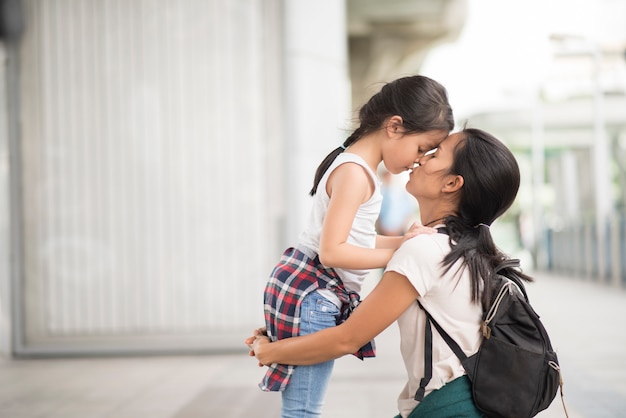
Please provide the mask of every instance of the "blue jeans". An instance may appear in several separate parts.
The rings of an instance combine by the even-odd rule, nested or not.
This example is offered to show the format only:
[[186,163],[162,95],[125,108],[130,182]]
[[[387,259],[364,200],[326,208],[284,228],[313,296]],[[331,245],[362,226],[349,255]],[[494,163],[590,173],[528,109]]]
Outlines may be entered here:
[[[326,391],[334,365],[334,360],[309,366],[296,366],[286,389],[282,393],[282,405],[281,418],[305,418],[320,417]],[[311,292],[302,300],[300,314],[301,319],[300,330],[300,335],[307,335],[336,325],[336,320],[340,312],[336,305],[325,298],[317,292]]]

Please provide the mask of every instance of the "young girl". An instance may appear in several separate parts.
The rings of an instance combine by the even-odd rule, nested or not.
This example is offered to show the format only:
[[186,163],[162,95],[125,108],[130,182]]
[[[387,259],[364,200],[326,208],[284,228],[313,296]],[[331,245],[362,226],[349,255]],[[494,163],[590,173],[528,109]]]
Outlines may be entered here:
[[[297,247],[287,249],[273,271],[265,289],[264,306],[268,337],[273,341],[311,333],[342,323],[358,303],[362,283],[370,270],[384,267],[402,242],[418,232],[415,227],[402,237],[377,236],[374,225],[380,212],[382,197],[376,171],[382,161],[390,173],[397,174],[413,168],[417,160],[440,143],[454,127],[453,115],[445,88],[434,80],[421,76],[409,76],[388,83],[361,108],[359,114],[360,125],[340,146],[329,154],[318,167],[310,193],[314,199],[308,227],[301,233]],[[326,389],[333,367],[333,361],[308,366],[271,365],[259,387],[266,391],[282,391],[282,418],[320,416]],[[373,341],[354,354],[361,358],[374,356]]]

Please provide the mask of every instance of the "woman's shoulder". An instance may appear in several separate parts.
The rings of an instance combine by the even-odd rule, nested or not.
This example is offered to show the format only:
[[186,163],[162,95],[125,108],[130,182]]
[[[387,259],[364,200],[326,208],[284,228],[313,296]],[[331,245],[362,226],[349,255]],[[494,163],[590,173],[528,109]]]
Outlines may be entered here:
[[423,253],[434,254],[440,254],[444,255],[450,251],[449,238],[447,235],[439,233],[429,234],[425,232],[403,242],[400,248],[406,247],[404,248],[414,251],[418,250]]
[[435,234],[420,234],[406,241],[397,249],[392,258],[397,262],[403,260],[409,260],[413,263],[438,265],[445,256],[450,250],[447,235],[437,233]]
[[449,251],[448,238],[446,235],[438,234],[422,234],[405,241],[396,251],[387,265],[386,271],[393,271],[407,277],[420,295],[425,295],[434,286],[441,274],[441,265],[445,256]]

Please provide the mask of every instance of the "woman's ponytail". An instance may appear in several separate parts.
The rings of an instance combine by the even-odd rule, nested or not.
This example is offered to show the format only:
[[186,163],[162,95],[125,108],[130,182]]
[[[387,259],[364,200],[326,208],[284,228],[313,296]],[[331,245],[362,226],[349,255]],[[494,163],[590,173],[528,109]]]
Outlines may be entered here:
[[[496,274],[495,269],[509,258],[498,249],[493,240],[489,226],[511,206],[518,191],[520,180],[519,168],[513,155],[508,148],[492,135],[478,129],[464,128],[461,133],[464,137],[454,149],[454,161],[449,172],[464,177],[464,184],[461,192],[457,213],[448,217],[446,221],[451,246],[451,250],[444,259],[443,264],[449,270],[460,258],[469,270],[471,279],[472,301],[482,302],[484,308],[490,303],[491,292]],[[520,274],[521,279],[530,280],[528,276]]]

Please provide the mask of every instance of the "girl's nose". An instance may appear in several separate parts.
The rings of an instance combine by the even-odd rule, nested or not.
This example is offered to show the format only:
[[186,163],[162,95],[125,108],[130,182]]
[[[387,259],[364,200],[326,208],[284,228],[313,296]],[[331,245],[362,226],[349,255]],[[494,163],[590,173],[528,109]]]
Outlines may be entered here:
[[425,153],[416,160],[416,163],[421,165],[422,164],[427,161],[433,156],[437,149],[436,148],[431,150],[430,150]]
[[431,158],[432,154],[427,153],[419,157],[416,161],[416,162],[418,165],[422,165],[423,163],[427,161]]

